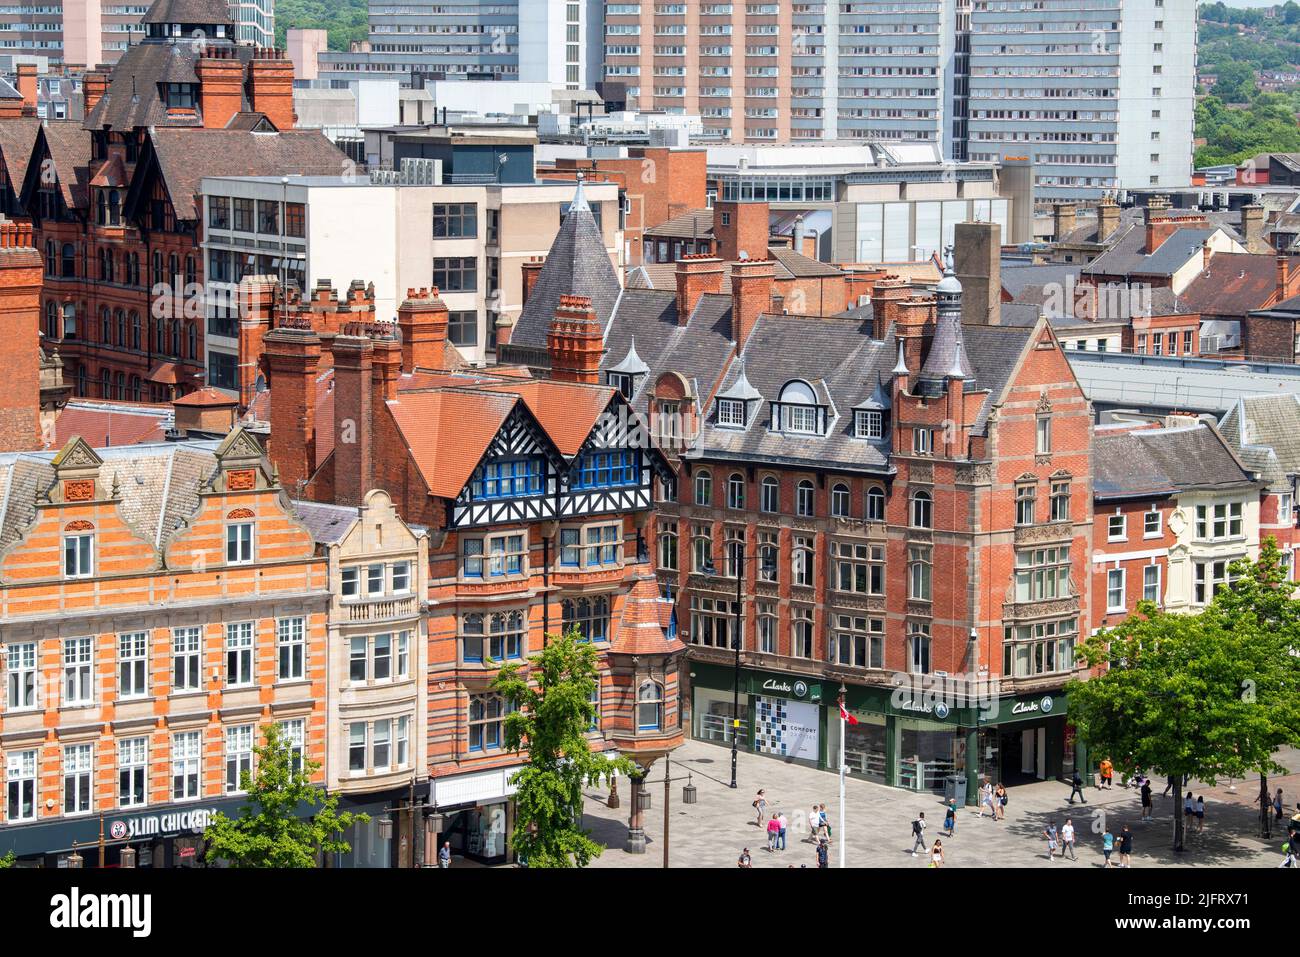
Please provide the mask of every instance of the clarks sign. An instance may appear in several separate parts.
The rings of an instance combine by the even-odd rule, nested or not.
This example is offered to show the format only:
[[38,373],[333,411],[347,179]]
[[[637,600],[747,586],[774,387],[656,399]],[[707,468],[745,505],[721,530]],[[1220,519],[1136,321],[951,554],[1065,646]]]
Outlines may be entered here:
[[798,680],[792,683],[779,679],[769,678],[762,683],[762,690],[777,692],[784,694],[792,694],[796,697],[802,698],[808,694],[808,686],[804,681]]

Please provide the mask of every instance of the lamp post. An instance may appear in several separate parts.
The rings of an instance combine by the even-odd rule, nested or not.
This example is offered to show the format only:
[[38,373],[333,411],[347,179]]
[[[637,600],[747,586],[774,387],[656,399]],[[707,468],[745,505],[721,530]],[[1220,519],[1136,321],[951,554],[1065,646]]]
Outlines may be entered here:
[[405,813],[408,822],[401,840],[407,845],[408,851],[402,852],[399,848],[398,865],[400,869],[404,858],[409,869],[417,867],[415,848],[415,778],[413,774],[410,784],[410,792],[409,799],[405,807],[384,808],[385,816],[378,821],[379,836],[386,841],[392,838],[394,821],[390,814]]
[[[769,554],[747,555],[743,554],[743,544],[736,543],[729,549],[728,560],[734,562],[736,583],[735,621],[731,642],[734,653],[732,735],[731,750],[731,776],[729,788],[737,789],[738,737],[740,725],[739,712],[739,690],[741,667],[741,654],[743,643],[742,592],[745,562],[754,559],[760,560],[763,573],[769,573],[775,569],[775,561]],[[716,575],[717,568],[709,561],[702,569],[706,575]]]

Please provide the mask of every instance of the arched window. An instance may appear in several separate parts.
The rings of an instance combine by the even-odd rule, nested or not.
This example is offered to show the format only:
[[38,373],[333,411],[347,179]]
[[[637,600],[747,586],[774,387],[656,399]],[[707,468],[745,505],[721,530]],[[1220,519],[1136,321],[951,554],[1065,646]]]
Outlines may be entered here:
[[46,255],[46,274],[52,277],[58,275],[58,265],[57,244],[51,239],[46,241],[45,249]]
[[109,191],[108,196],[108,225],[115,226],[120,225],[120,207],[121,203],[120,192],[114,189]]
[[181,329],[179,320],[174,320],[170,323],[171,341],[171,346],[170,355],[177,357],[181,356]]
[[70,243],[63,243],[61,250],[61,274],[62,278],[75,278],[76,274],[76,256],[75,247]]
[[140,286],[140,267],[139,254],[136,252],[131,252],[129,257],[130,269],[130,275],[128,281],[131,285]]
[[192,321],[186,323],[187,349],[187,357],[192,360],[197,358],[197,337],[196,324]]
[[60,338],[59,325],[59,310],[57,304],[52,300],[46,302],[45,319],[45,333],[48,338],[52,339],[56,339]]
[[130,381],[130,391],[129,400],[137,402],[141,401],[142,395],[142,379],[137,375],[132,375]]
[[832,488],[831,499],[831,513],[833,517],[847,518],[850,514],[850,494],[848,486],[842,483],[838,483]]
[[179,256],[175,253],[171,253],[168,258],[168,274],[165,280],[169,283],[175,283],[179,281],[180,275]]
[[163,254],[159,251],[155,250],[152,259],[152,285],[157,286],[164,284],[163,259]]
[[138,351],[141,347],[141,322],[139,314],[133,310],[130,314],[131,339],[130,346],[131,348]]
[[797,535],[792,538],[791,558],[792,580],[795,585],[810,586],[814,585],[814,554],[811,544],[811,538]]
[[111,325],[111,314],[108,306],[102,306],[100,314],[100,342],[106,345],[111,344],[112,340],[111,336],[112,332]]
[[815,494],[812,482],[808,480],[801,480],[797,486],[796,503],[796,515],[803,517],[813,517],[815,510]]
[[88,393],[88,376],[86,367],[83,365],[78,365],[75,372],[76,390],[76,394],[80,397],[86,397]]
[[809,384],[800,380],[796,380],[786,384],[782,390],[779,401],[780,420],[777,428],[781,431],[804,434],[821,434],[821,419],[816,394]]
[[694,482],[695,500],[695,504],[707,506],[711,504],[712,480],[711,473],[706,470],[701,470],[696,473]]
[[874,486],[868,489],[866,496],[866,517],[868,521],[881,522],[885,521],[885,496],[883,490],[879,487]]
[[104,248],[103,253],[105,280],[110,283],[114,281],[114,260],[112,250]]
[[712,542],[709,532],[710,527],[706,524],[699,524],[694,526],[692,534],[692,572],[703,573],[712,563]]
[[166,350],[165,333],[165,328],[163,319],[157,318],[154,325],[153,347],[155,352],[159,354],[165,354]]
[[506,709],[503,698],[495,693],[470,696],[469,717],[468,748],[471,752],[501,747],[503,738],[503,719]]
[[796,657],[801,657],[811,659],[814,654],[814,642],[813,613],[811,608],[797,607],[791,610],[791,654]]
[[197,276],[195,258],[191,255],[187,255],[185,261],[185,281],[187,285],[195,285]]
[[114,317],[116,330],[116,343],[120,346],[125,347],[127,343],[127,337],[125,315],[124,311],[120,308],[115,311]]
[[661,730],[663,725],[663,686],[652,680],[646,680],[639,686],[637,700],[637,722],[638,730]]
[[100,381],[100,388],[101,398],[107,399],[111,398],[111,371],[106,368],[101,370]]
[[661,569],[676,571],[679,566],[679,540],[676,522],[662,521],[657,524],[659,528],[658,543],[659,551],[658,564]]
[[745,478],[739,473],[731,473],[727,482],[727,506],[731,509],[743,509],[745,505]]
[[765,513],[775,513],[779,511],[779,482],[775,477],[767,476],[762,480],[761,491],[760,510]]
[[74,303],[63,303],[62,312],[62,338],[76,338],[77,333],[76,324],[76,307]]
[[911,527],[925,529],[932,528],[932,500],[930,494],[924,491],[919,491],[912,497],[911,520]]
[[114,377],[114,398],[120,401],[126,399],[126,377],[124,372],[118,370]]

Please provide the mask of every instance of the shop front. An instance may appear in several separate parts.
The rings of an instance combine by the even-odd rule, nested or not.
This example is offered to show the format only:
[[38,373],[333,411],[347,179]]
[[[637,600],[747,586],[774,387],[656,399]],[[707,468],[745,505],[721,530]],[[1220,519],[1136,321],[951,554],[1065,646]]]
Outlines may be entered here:
[[781,758],[814,767],[825,767],[826,709],[823,703],[823,686],[819,679],[808,676],[743,669],[740,674],[738,710],[735,705],[734,671],[726,667],[695,661],[691,666],[691,733],[696,739],[730,746],[734,717],[739,716],[738,747],[747,751]]
[[509,780],[521,767],[511,767],[433,779],[430,783],[430,802],[433,821],[429,828],[430,839],[427,860],[434,862],[443,843],[449,843],[452,857],[465,859],[486,865],[508,864],[515,860],[508,838],[514,827],[515,804],[513,798],[517,789]]
[[1086,767],[1086,756],[1076,754],[1076,737],[1067,722],[1067,699],[1058,691],[999,698],[997,707],[979,715],[978,734],[978,781],[984,778],[1010,786],[1036,780],[1069,779],[1077,762]]
[[82,867],[107,867],[205,867],[210,863],[205,859],[203,834],[217,811],[235,817],[244,803],[244,797],[184,805],[165,805],[134,813],[114,809],[101,814],[26,824],[13,824],[0,828],[0,857],[13,851],[16,867],[74,867],[79,856]]

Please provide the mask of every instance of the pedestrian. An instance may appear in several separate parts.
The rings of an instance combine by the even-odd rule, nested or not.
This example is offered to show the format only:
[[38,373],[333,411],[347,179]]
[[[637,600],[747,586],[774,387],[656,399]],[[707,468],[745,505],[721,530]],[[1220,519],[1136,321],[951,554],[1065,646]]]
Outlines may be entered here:
[[1278,788],[1274,796],[1272,804],[1275,815],[1275,820],[1278,824],[1284,819],[1284,805],[1282,788]]
[[1063,860],[1068,850],[1071,860],[1078,860],[1075,853],[1076,837],[1075,830],[1071,819],[1067,818],[1064,823],[1061,830],[1062,846],[1061,856]]
[[1099,788],[1111,789],[1113,777],[1113,764],[1108,757],[1100,761],[1099,770],[1100,781]]
[[741,854],[738,859],[738,867],[746,869],[752,868],[752,859],[750,854],[750,850],[747,847],[743,849]]
[[1131,831],[1126,824],[1122,829],[1120,836],[1120,845],[1119,849],[1120,857],[1120,866],[1126,868],[1130,867],[1130,857],[1132,850],[1133,836]]
[[819,805],[819,817],[820,825],[823,830],[823,835],[828,841],[833,838],[826,805],[823,803]]
[[931,858],[930,867],[935,868],[939,868],[943,866],[944,861],[942,839],[936,838],[931,849]]
[[786,846],[788,823],[788,818],[782,810],[777,818],[779,827],[778,832],[779,850],[783,851],[786,850]]
[[1297,857],[1296,844],[1294,841],[1289,841],[1282,844],[1282,850],[1284,857],[1282,862],[1278,867],[1285,868],[1295,868],[1300,867],[1300,858]]
[[1083,783],[1083,779],[1076,769],[1072,776],[1072,790],[1069,797],[1069,803],[1073,805],[1075,796],[1077,793],[1082,803],[1087,803],[1082,789]]
[[809,841],[815,843],[818,839],[818,834],[820,826],[820,813],[817,805],[813,805],[808,815],[809,829]]
[[955,835],[955,829],[957,809],[955,798],[950,800],[945,813],[944,828],[950,838]]
[[764,789],[759,789],[753,802],[752,806],[756,811],[757,816],[756,821],[756,826],[763,827],[765,822],[765,814],[767,803]]
[[817,850],[817,865],[819,869],[824,869],[829,867],[828,842],[824,839],[818,841]]
[[1170,792],[1177,784],[1177,775],[1168,775],[1166,787],[1161,796],[1168,796]]
[[986,806],[991,816],[996,820],[996,814],[994,810],[993,795],[993,787],[991,781],[987,778],[985,778],[980,790],[980,809],[979,818],[983,817]]
[[451,850],[449,842],[444,842],[438,853],[438,865],[440,869],[446,869],[450,867],[451,861]]
[[926,824],[924,812],[920,812],[917,817],[912,823],[912,833],[914,837],[914,844],[911,853],[913,857],[917,857],[917,848],[926,849],[926,844],[924,840],[924,831]]
[[1008,791],[1000,781],[995,789],[994,798],[994,807],[996,814],[996,820],[1000,821],[1005,818],[1005,810],[1008,799]]
[[1184,824],[1185,830],[1190,830],[1194,816],[1194,801],[1192,792],[1188,791],[1184,800]]
[[1195,814],[1197,827],[1196,829],[1199,834],[1203,829],[1205,814],[1205,804],[1204,795],[1197,797],[1195,808]]
[[1150,779],[1145,779],[1142,785],[1141,790],[1142,820],[1148,821],[1152,820],[1153,806],[1152,791]]
[[1043,834],[1047,841],[1049,863],[1054,861],[1059,841],[1059,836],[1056,824],[1053,818],[1044,830]]
[[766,825],[768,844],[767,848],[770,853],[776,851],[779,837],[779,822],[776,816],[769,818]]
[[1107,868],[1111,867],[1111,856],[1114,848],[1115,836],[1107,826],[1102,838],[1104,862],[1103,867]]

